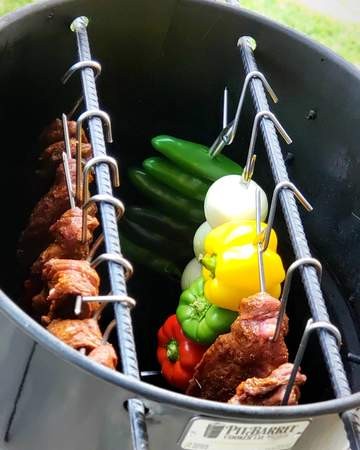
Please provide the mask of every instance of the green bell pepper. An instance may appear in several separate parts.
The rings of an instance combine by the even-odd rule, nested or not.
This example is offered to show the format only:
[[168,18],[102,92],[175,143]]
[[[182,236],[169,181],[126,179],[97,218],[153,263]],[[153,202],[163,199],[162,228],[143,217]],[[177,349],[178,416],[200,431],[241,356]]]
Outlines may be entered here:
[[154,177],[155,179],[191,199],[203,202],[211,183],[207,180],[206,182],[197,177],[189,174],[180,169],[174,164],[165,158],[154,156],[144,160],[142,164],[145,172]]
[[239,313],[218,307],[209,303],[204,294],[204,279],[201,277],[192,283],[190,287],[181,294],[179,304],[176,311],[176,315],[178,320],[181,325],[185,335],[190,339],[201,344],[210,344],[214,342],[218,335],[228,332],[232,323]]
[[223,176],[231,174],[242,174],[243,168],[220,152],[215,158],[210,158],[208,148],[199,144],[165,135],[155,136],[151,141],[153,147],[160,152],[180,168],[196,176],[210,180],[215,181]]

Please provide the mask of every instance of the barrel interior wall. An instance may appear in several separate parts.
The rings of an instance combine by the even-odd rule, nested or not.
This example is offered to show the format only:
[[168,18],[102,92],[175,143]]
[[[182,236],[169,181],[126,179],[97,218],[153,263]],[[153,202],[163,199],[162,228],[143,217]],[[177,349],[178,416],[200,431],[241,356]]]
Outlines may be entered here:
[[[0,39],[0,52],[2,63],[0,74],[0,93],[0,121],[3,132],[2,175],[0,179],[0,189],[3,194],[3,218],[1,222],[2,252],[7,268],[0,275],[1,286],[16,301],[20,296],[23,275],[16,262],[15,250],[18,237],[34,204],[46,187],[35,176],[37,153],[36,139],[43,126],[60,113],[68,110],[80,91],[80,84],[77,76],[62,88],[59,78],[75,60],[75,42],[66,25],[78,14],[88,14],[93,20],[89,32],[94,58],[102,62],[103,70],[98,86],[102,106],[111,115],[115,140],[108,152],[118,158],[123,180],[119,196],[129,205],[141,201],[131,187],[126,177],[126,168],[154,153],[150,144],[151,137],[157,134],[169,134],[209,145],[220,130],[222,95],[225,84],[230,88],[230,116],[234,113],[243,77],[243,70],[235,44],[240,35],[253,34],[258,42],[257,61],[282,101],[273,109],[295,142],[290,150],[295,157],[289,164],[291,178],[315,206],[315,212],[305,218],[311,243],[319,252],[319,260],[328,262],[337,279],[329,295],[331,318],[345,330],[345,350],[359,346],[359,336],[355,329],[357,318],[348,311],[344,297],[357,286],[355,264],[359,240],[359,221],[350,222],[354,199],[360,187],[355,174],[359,156],[355,153],[355,142],[360,141],[355,124],[358,114],[349,115],[350,83],[355,84],[355,75],[346,72],[344,82],[328,72],[338,70],[333,62],[323,59],[318,51],[303,50],[300,42],[295,39],[286,41],[280,31],[246,15],[238,16],[221,8],[204,8],[191,2],[164,1],[153,3],[144,0],[140,2],[123,2],[117,6],[112,2],[68,2],[27,20],[16,25],[23,31],[16,36],[11,28]],[[155,361],[156,330],[176,306],[179,294],[179,285],[159,278],[139,266],[128,290],[139,302],[134,314],[134,326],[141,370],[157,369]],[[302,393],[304,402],[331,398],[331,391],[322,387],[330,385],[317,342],[304,358],[303,369],[310,379]],[[300,281],[296,279],[289,304],[291,330],[288,341],[293,358],[307,319],[310,315]],[[248,95],[235,145],[225,151],[239,162],[244,163],[254,114]],[[258,156],[255,179],[262,184],[270,197],[274,185],[260,135],[256,148]],[[294,259],[289,240],[283,237],[279,242],[287,267]],[[338,118],[334,117],[332,92],[339,88],[343,94],[337,101]],[[353,365],[349,369],[354,387],[359,383],[359,369]],[[288,236],[279,213],[276,226],[279,236]],[[319,112],[316,120],[306,120],[305,115],[311,108]],[[108,17],[115,14],[118,19],[116,26]],[[345,156],[346,167],[341,166],[341,155]],[[164,383],[155,379],[156,384]]]

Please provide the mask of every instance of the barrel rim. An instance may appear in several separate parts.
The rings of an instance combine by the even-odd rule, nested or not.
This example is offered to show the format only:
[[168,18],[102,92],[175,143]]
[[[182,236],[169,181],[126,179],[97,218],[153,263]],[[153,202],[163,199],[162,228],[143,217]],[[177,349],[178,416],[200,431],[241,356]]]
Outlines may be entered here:
[[[201,414],[213,416],[231,418],[247,418],[273,421],[277,419],[283,420],[291,418],[296,419],[343,412],[360,406],[360,392],[341,398],[295,406],[262,407],[258,406],[235,405],[195,398],[152,385],[143,381],[127,376],[119,372],[111,370],[92,361],[59,340],[48,332],[13,302],[4,292],[0,290],[0,311],[22,331],[39,344],[66,362],[79,367],[88,373],[116,386],[121,387],[134,394],[138,398],[162,403],[171,406],[192,411],[197,415]],[[360,80],[360,71],[352,64],[345,60],[330,49],[298,32],[258,14],[233,5],[216,3],[211,0],[176,0],[180,2],[197,4],[234,13],[277,30],[300,42],[325,56]],[[22,20],[44,11],[50,13],[52,8],[65,3],[76,3],[76,0],[42,0],[33,4],[27,5],[0,18],[0,32]]]

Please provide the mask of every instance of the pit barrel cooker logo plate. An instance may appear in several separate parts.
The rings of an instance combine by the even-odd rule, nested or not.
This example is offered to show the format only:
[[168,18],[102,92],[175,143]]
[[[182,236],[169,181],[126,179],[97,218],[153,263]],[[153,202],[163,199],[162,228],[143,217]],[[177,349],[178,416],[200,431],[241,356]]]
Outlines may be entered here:
[[189,421],[179,441],[181,448],[187,450],[288,450],[292,448],[308,426],[311,420],[306,420],[293,422],[263,423],[252,424],[247,423],[216,420],[200,417],[195,417]]

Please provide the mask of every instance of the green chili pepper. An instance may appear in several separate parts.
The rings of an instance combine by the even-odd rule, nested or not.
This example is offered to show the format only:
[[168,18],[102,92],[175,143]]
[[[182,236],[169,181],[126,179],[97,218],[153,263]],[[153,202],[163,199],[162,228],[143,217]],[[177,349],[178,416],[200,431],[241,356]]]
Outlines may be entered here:
[[121,229],[126,231],[128,236],[140,245],[144,246],[149,249],[175,262],[182,262],[183,266],[192,256],[192,247],[183,243],[174,241],[173,239],[169,239],[161,234],[150,231],[138,224],[127,219],[121,222]]
[[239,313],[218,307],[209,303],[204,294],[204,279],[201,277],[193,282],[190,287],[181,294],[179,304],[176,311],[176,315],[178,320],[181,325],[185,335],[193,341],[203,344],[210,344],[215,341],[218,335],[228,332],[232,323]]
[[207,181],[206,182],[181,170],[173,163],[161,157],[154,156],[143,161],[143,167],[146,173],[152,176],[157,180],[189,198],[203,202],[211,183]]
[[153,147],[173,162],[179,167],[191,174],[210,180],[214,181],[225,175],[234,174],[241,174],[243,169],[236,163],[222,154],[219,154],[212,159],[209,155],[209,149],[202,145],[165,135],[161,135],[155,137],[151,140]]
[[189,242],[191,246],[194,234],[196,230],[196,226],[192,226],[167,214],[164,214],[154,209],[136,206],[130,206],[126,209],[125,218],[129,218],[129,220],[142,226],[149,230],[162,234],[168,238],[183,242]]
[[203,204],[199,202],[188,199],[180,194],[159,182],[149,175],[140,169],[134,168],[129,168],[128,173],[129,177],[134,186],[147,197],[157,205],[171,214],[175,215],[190,222],[198,224],[202,223],[205,219],[204,215]]
[[180,279],[181,275],[181,271],[179,269],[176,264],[169,260],[133,242],[126,237],[125,237],[123,232],[121,232],[120,239],[122,249],[123,253],[131,262],[141,264],[158,273],[169,276],[176,279]]

